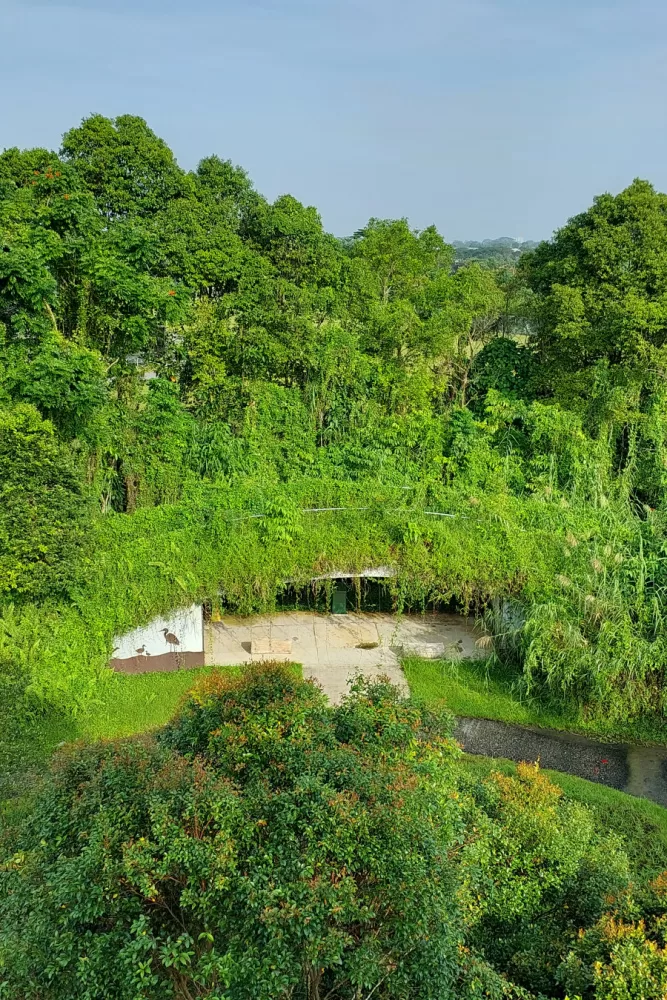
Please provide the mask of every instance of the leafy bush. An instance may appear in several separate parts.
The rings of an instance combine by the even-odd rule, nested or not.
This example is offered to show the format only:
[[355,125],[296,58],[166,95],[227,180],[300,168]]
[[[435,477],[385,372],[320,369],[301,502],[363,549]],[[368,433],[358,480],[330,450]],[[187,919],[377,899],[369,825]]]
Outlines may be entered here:
[[385,680],[357,679],[344,703],[332,708],[314,683],[302,681],[291,665],[262,664],[237,672],[213,672],[188,694],[177,717],[152,735],[92,745],[74,744],[59,751],[39,792],[22,811],[19,829],[5,832],[0,872],[0,995],[11,1000],[125,1000],[195,996],[235,1000],[356,1000],[360,997],[513,1000],[579,995],[587,1000],[620,1000],[661,997],[666,975],[666,873],[649,875],[626,855],[620,835],[606,831],[604,817],[568,798],[533,765],[519,765],[514,776],[468,770],[450,736],[453,718],[406,700]]
[[42,419],[32,405],[20,404],[15,407],[0,409],[0,597],[36,599],[61,596],[69,591],[80,560],[85,533],[91,519],[82,478],[68,451],[56,437],[52,425]]
[[648,930],[644,921],[626,922],[607,913],[592,929],[581,933],[577,942],[559,970],[559,977],[565,989],[584,997],[593,997],[597,1000],[661,1000],[667,988],[667,945],[665,933],[667,919],[665,915]]
[[458,750],[447,738],[449,719],[425,716],[386,685],[359,684],[341,708],[328,708],[320,692],[285,669],[268,665],[235,680],[215,674],[188,699],[180,715],[158,736],[87,747],[74,746],[62,752],[0,877],[0,965],[6,998],[143,998],[200,996],[275,1000],[279,997],[354,997],[370,993],[385,998],[449,996],[458,973],[460,925],[455,899],[455,876],[448,853],[462,837],[462,816],[453,773]]
[[540,771],[537,765],[519,764],[515,778],[497,774],[473,790],[480,811],[474,816],[478,835],[465,847],[462,858],[463,876],[461,895],[469,927],[468,938],[498,970],[523,986],[538,992],[551,993],[559,960],[580,927],[592,925],[607,909],[609,899],[625,891],[630,879],[628,860],[618,836],[598,834],[591,811],[578,803],[569,801]]

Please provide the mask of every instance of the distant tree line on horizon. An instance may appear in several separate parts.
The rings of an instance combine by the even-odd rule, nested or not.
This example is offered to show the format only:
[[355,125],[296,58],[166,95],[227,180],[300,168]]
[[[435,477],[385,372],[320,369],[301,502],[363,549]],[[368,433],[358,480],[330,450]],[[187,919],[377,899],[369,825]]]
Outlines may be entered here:
[[536,248],[539,244],[535,241],[514,239],[510,237],[500,237],[495,239],[450,241],[455,250],[454,267],[458,267],[468,262],[475,261],[483,261],[493,266],[500,266],[505,265],[514,266],[518,261],[521,255]]

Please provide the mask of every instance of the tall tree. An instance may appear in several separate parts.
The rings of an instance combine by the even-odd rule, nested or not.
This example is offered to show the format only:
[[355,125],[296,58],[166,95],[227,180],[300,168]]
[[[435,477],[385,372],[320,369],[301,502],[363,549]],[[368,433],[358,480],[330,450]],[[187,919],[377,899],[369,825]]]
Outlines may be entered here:
[[549,241],[521,259],[520,271],[535,294],[539,391],[581,414],[590,433],[614,441],[617,468],[626,472],[626,482],[641,499],[652,505],[659,503],[667,483],[667,421],[665,417],[667,374],[667,196],[659,193],[647,181],[637,180],[617,196],[600,195],[589,210],[573,218]]
[[537,340],[544,389],[571,405],[586,401],[602,379],[606,395],[614,386],[622,388],[628,400],[638,404],[644,394],[667,374],[667,197],[642,180],[636,180],[616,197],[606,193],[596,198],[592,207],[569,221],[551,240],[520,259],[520,272],[536,295]]
[[128,215],[149,216],[163,208],[171,199],[186,196],[192,192],[192,182],[178,166],[171,151],[164,141],[157,137],[142,118],[125,114],[112,120],[96,113],[83,120],[80,126],[69,130],[63,137],[61,153],[76,168],[93,194],[102,213],[110,220]]

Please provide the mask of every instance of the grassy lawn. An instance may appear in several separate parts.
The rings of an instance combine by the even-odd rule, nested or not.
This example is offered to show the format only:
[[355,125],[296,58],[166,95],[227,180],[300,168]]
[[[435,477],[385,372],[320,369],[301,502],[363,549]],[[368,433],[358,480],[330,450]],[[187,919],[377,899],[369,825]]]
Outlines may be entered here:
[[[611,788],[559,772],[545,769],[544,773],[563,790],[566,797],[583,803],[594,811],[598,828],[602,831],[612,830],[623,836],[630,856],[637,871],[651,877],[667,868],[667,809],[645,799],[637,798]],[[510,760],[463,754],[463,765],[469,774],[482,778],[494,771],[514,775],[517,766]]]
[[446,661],[406,658],[402,663],[412,694],[428,703],[444,703],[457,715],[491,719],[512,723],[578,732],[593,737],[624,742],[667,744],[667,724],[655,720],[613,722],[599,718],[588,719],[559,705],[550,706],[519,697],[513,683],[514,678],[500,668],[491,669],[487,661],[477,660]]
[[[216,668],[200,667],[166,673],[124,674],[115,675],[102,700],[80,719],[74,720],[77,734],[68,738],[91,740],[108,739],[136,734],[163,725],[173,716],[186,693],[203,677]],[[238,668],[224,668],[231,671],[238,671]]]
[[[133,735],[163,725],[173,716],[184,696],[201,678],[215,668],[207,667],[166,673],[151,673],[135,675],[115,674],[101,690],[99,699],[86,714],[76,718],[49,715],[16,735],[0,735],[0,803],[20,796],[38,774],[43,771],[54,749],[62,742],[109,739]],[[237,672],[238,667],[220,668]]]

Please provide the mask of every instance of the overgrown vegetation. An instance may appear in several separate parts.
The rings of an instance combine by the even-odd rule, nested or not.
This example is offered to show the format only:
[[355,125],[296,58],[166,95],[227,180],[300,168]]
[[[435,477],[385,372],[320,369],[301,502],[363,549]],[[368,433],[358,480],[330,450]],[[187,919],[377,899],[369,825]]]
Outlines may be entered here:
[[[213,673],[196,688],[174,720],[150,736],[63,748],[0,869],[0,977],[4,996],[24,1000],[224,997],[233,1000],[401,998],[574,996],[587,998],[662,997],[666,975],[664,854],[631,853],[638,824],[627,824],[620,801],[603,813],[573,800],[531,764],[492,771],[483,761],[469,767],[449,736],[451,715],[425,710],[382,683],[359,682],[343,705],[331,708],[317,689],[283,667],[267,665],[238,674]],[[662,833],[646,816],[643,834]]]
[[618,196],[604,195],[545,243],[510,260],[460,261],[434,226],[415,233],[404,220],[374,220],[343,241],[324,232],[316,211],[287,195],[267,203],[241,169],[212,155],[189,174],[140,118],[94,116],[64,135],[61,151],[8,149],[0,159],[0,701],[18,718],[51,705],[75,713],[95,696],[115,634],[181,602],[207,597],[244,610],[271,607],[285,579],[308,580],[314,571],[379,561],[396,567],[395,607],[451,598],[481,611],[497,599],[512,612],[496,614],[497,654],[531,696],[560,699],[570,710],[621,718],[664,718],[665,472],[664,364],[667,267],[666,198],[639,180]]
[[411,691],[416,698],[428,704],[445,704],[457,716],[491,719],[512,724],[576,732],[601,740],[635,743],[662,744],[667,740],[667,728],[661,717],[617,718],[606,716],[598,712],[588,713],[575,703],[568,703],[559,698],[531,697],[526,695],[521,675],[494,657],[457,660],[444,660],[423,659],[411,656],[401,661]]
[[[241,169],[212,155],[187,174],[141,118],[93,116],[65,134],[60,152],[10,149],[0,155],[0,684],[2,792],[14,797],[0,817],[0,996],[15,1000],[149,1000],[153,997],[310,1000],[581,997],[585,1000],[663,1000],[667,986],[667,824],[660,808],[529,766],[464,759],[450,737],[450,712],[475,699],[528,720],[661,738],[665,724],[666,475],[667,198],[640,180],[617,196],[604,195],[542,245],[452,247],[433,227],[413,232],[405,220],[373,220],[347,240],[325,233],[316,210],[286,194],[269,204]],[[195,599],[244,613],[273,608],[287,581],[296,589],[332,569],[356,572],[370,565],[392,566],[391,598],[397,611],[451,601],[483,615],[495,641],[486,676],[443,674],[440,664],[406,664],[415,701],[404,701],[385,683],[361,683],[334,709],[293,668],[203,673],[193,694],[189,674],[119,679],[106,669],[114,635]],[[36,776],[55,745],[65,742],[42,782]]]

